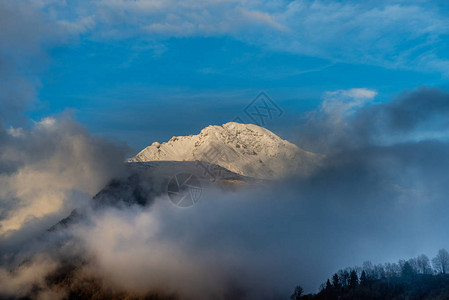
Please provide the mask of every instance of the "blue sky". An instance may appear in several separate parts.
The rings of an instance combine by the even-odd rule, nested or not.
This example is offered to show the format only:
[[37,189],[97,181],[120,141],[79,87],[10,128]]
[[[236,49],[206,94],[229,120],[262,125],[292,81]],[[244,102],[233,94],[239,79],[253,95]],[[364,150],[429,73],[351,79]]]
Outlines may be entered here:
[[367,1],[362,3],[350,1],[173,1],[140,0],[90,1],[71,2],[42,0],[26,2],[18,17],[27,16],[28,20],[18,32],[31,32],[34,38],[23,39],[7,36],[2,56],[13,57],[18,45],[23,45],[32,63],[19,60],[14,67],[32,83],[36,100],[27,105],[26,114],[35,120],[66,111],[72,112],[78,120],[96,134],[126,143],[137,150],[155,141],[166,141],[174,135],[194,134],[209,124],[222,124],[242,114],[242,110],[261,91],[265,91],[284,111],[283,116],[268,123],[266,127],[293,141],[302,112],[318,108],[327,92],[361,88],[376,91],[375,101],[387,101],[404,91],[424,86],[446,88],[449,75],[449,34],[448,5],[441,1]]

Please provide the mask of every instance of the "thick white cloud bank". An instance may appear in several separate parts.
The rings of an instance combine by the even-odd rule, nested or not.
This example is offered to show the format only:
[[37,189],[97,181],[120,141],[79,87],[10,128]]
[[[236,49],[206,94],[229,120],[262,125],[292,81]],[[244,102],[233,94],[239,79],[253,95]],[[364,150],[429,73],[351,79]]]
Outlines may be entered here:
[[80,125],[67,116],[62,116],[57,119],[53,118],[47,118],[35,124],[31,130],[12,128],[0,131],[0,239],[6,239],[21,231],[35,230],[42,230],[46,226],[50,226],[70,212],[73,208],[81,206],[88,201],[103,186],[120,171],[124,155],[121,150],[112,143],[92,136]]

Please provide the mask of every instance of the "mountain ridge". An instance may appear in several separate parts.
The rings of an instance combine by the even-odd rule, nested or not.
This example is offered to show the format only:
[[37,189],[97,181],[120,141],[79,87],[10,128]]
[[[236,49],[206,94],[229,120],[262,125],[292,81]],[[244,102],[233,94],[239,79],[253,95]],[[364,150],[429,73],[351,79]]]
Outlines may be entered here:
[[320,155],[303,150],[294,144],[281,138],[267,129],[253,124],[244,124],[232,122],[221,125],[211,125],[203,128],[198,135],[178,136],[173,136],[169,141],[161,143],[155,142],[141,151],[135,156],[129,159],[128,162],[175,161],[201,161],[211,164],[215,164],[241,175],[255,178],[268,179],[280,178],[297,173],[308,173],[320,159]]

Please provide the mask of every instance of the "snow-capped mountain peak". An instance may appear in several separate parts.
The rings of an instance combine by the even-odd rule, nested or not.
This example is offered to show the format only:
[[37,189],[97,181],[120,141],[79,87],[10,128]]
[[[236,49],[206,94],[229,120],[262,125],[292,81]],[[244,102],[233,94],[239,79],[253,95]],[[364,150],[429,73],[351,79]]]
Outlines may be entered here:
[[132,162],[165,161],[202,161],[221,166],[233,172],[250,177],[271,179],[285,176],[297,172],[308,172],[312,164],[317,161],[318,155],[306,151],[287,141],[282,139],[272,132],[262,127],[251,124],[242,124],[234,122],[230,122],[219,126],[209,126],[201,130],[200,134],[185,136],[174,136],[167,142],[162,143],[155,142],[141,151],[134,157],[128,160]]

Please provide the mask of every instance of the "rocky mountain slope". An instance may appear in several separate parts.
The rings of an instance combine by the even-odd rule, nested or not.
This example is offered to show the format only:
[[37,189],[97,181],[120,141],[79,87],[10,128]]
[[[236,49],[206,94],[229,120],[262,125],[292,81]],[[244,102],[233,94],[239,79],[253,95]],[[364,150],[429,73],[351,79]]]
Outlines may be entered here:
[[319,161],[321,156],[304,150],[289,142],[282,139],[272,132],[264,128],[251,124],[242,124],[234,122],[230,122],[219,126],[209,126],[205,128],[197,135],[173,137],[167,142],[161,143],[155,142],[141,151],[134,157],[127,161],[132,162],[169,161],[200,161],[220,166],[235,173],[255,178],[270,179],[281,178],[296,173],[307,174]]

